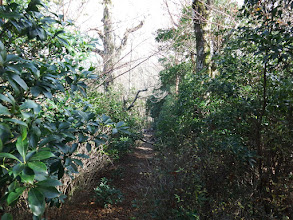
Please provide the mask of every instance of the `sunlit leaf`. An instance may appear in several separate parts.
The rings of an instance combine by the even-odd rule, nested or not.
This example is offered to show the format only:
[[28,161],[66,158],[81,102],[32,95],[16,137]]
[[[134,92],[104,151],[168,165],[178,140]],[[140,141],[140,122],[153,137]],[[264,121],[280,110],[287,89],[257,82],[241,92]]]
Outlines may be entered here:
[[39,161],[47,159],[52,157],[56,157],[55,156],[52,152],[48,151],[39,151],[30,158],[29,161]]
[[35,171],[33,172],[42,172],[46,173],[47,172],[47,168],[46,164],[42,163],[44,162],[35,161],[33,162],[28,162],[28,167],[29,167],[33,170]]
[[28,146],[28,143],[27,139],[22,140],[24,139],[20,136],[20,138],[19,136],[16,143],[16,147],[18,151],[25,161],[25,158]]
[[45,199],[44,195],[37,189],[33,188],[29,191],[28,196],[28,198],[29,206],[32,212],[35,216],[40,216],[44,213],[45,209]]

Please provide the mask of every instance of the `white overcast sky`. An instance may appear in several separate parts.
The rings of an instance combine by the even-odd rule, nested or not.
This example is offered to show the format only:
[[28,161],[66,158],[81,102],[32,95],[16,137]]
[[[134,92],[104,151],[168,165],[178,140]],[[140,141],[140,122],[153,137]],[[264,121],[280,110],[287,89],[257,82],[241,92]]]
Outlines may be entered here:
[[[148,57],[156,48],[155,37],[155,33],[157,29],[171,27],[170,17],[167,11],[163,0],[112,0],[113,5],[112,9],[112,14],[114,26],[115,26],[116,42],[118,42],[127,28],[133,27],[139,24],[140,20],[145,22],[142,28],[129,36],[128,46],[123,53],[127,54],[132,48],[135,48],[131,54],[131,56],[128,56],[125,62],[138,58]],[[67,0],[68,3],[65,3],[64,11],[66,15],[64,19],[70,19],[74,20],[76,24],[82,32],[88,32],[91,36],[96,35],[97,37],[96,31],[88,31],[91,29],[96,28],[103,29],[101,20],[103,16],[103,11],[102,0]],[[154,57],[140,67],[141,70],[138,69],[142,77],[149,72],[160,72],[152,69],[152,68],[160,66],[157,63],[158,57]],[[180,14],[182,4],[190,2],[192,0],[167,0],[171,12],[175,17]],[[84,7],[81,7],[81,2],[85,2]],[[238,0],[238,2],[242,2],[244,0]],[[138,87],[144,87],[143,85]]]
[[[113,5],[112,10],[113,21],[116,28],[115,32],[118,36],[122,36],[126,28],[130,28],[136,26],[140,21],[144,20],[145,22],[143,28],[136,33],[135,39],[138,40],[137,38],[141,39],[154,38],[153,35],[158,28],[168,28],[171,24],[170,19],[163,0],[112,0]],[[76,21],[77,26],[79,26],[82,31],[87,31],[93,28],[98,28],[102,29],[102,24],[101,20],[103,15],[103,11],[102,0],[69,0],[70,3],[65,4],[65,11],[67,15],[66,19],[71,18]],[[180,13],[181,5],[187,2],[191,2],[191,0],[167,0],[169,6],[172,14],[177,15]],[[85,2],[84,7],[80,7],[81,2]],[[243,0],[234,0],[239,2],[243,2]],[[139,34],[144,36],[143,38],[139,37]],[[95,32],[91,32],[93,35]]]

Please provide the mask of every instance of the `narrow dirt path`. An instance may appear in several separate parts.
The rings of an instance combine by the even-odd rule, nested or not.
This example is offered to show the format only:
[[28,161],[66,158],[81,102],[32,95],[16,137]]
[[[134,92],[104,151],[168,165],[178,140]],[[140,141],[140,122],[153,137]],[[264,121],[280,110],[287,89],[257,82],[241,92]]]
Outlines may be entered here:
[[[113,220],[123,220],[136,219],[135,214],[138,210],[137,201],[143,199],[141,194],[142,188],[146,179],[152,170],[151,165],[151,161],[154,156],[153,145],[146,143],[141,143],[130,153],[121,158],[119,162],[111,167],[110,169],[103,173],[100,177],[105,177],[112,180],[111,185],[118,189],[123,193],[124,199],[122,203],[116,205],[112,205],[107,208],[102,208],[97,206],[94,201],[93,194],[94,191],[90,192],[83,191],[78,195],[81,195],[72,202],[64,205],[62,209],[57,211],[54,215],[48,218],[50,220],[81,220],[79,219],[88,220],[98,219]],[[144,138],[149,141],[152,137],[152,133],[145,133]],[[98,177],[97,182],[97,186],[100,180]]]

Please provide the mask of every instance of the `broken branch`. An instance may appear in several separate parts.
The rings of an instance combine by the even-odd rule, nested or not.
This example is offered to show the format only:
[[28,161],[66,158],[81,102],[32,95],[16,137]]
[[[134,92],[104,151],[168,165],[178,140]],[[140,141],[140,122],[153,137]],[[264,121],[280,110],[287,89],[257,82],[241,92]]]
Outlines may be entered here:
[[147,89],[139,90],[138,91],[134,99],[131,104],[130,104],[126,110],[128,111],[135,106],[134,105],[134,104],[138,98],[140,93],[143,92],[147,91],[149,89],[145,88]]

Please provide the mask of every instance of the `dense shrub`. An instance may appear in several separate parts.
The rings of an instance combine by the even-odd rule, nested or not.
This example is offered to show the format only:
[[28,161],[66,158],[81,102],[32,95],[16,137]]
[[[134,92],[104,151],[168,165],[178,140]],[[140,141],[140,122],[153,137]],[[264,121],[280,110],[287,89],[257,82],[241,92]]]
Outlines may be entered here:
[[[66,175],[72,177],[78,172],[78,166],[82,166],[81,159],[89,157],[85,153],[99,149],[98,146],[108,141],[110,135],[118,133],[122,131],[127,133],[127,129],[122,122],[114,124],[109,117],[104,115],[99,115],[89,109],[89,105],[83,102],[78,97],[86,94],[86,86],[85,81],[95,77],[92,72],[94,68],[82,66],[82,62],[87,56],[87,50],[92,47],[87,41],[64,32],[64,23],[52,13],[52,17],[43,14],[41,8],[46,6],[40,1],[6,1],[4,5],[0,6],[0,33],[1,37],[0,46],[0,183],[0,208],[6,210],[15,205],[21,199],[26,201],[35,219],[41,219],[46,207],[46,203],[57,204],[63,201],[65,197],[55,188],[62,185],[60,180]],[[77,153],[81,145],[86,146],[84,153]],[[5,214],[6,219],[11,219],[11,214]]]
[[[144,119],[141,115],[138,108],[135,107],[130,110],[127,110],[126,102],[122,99],[123,95],[123,91],[118,91],[113,89],[106,92],[89,91],[87,98],[85,100],[90,106],[91,110],[97,114],[102,114],[111,115],[111,121],[117,124],[118,127],[121,126],[128,129],[122,133],[118,133],[114,129],[114,134],[107,144],[104,149],[109,156],[113,158],[118,159],[124,154],[130,150],[135,145],[135,141],[141,138],[141,130],[144,124]],[[120,123],[117,122],[124,121]]]
[[[161,196],[160,200],[169,207],[162,216],[167,219],[174,215],[170,212],[171,208],[177,213],[181,213],[181,219],[194,219],[194,217],[187,217],[186,213],[195,213],[202,219],[287,219],[292,217],[293,213],[291,190],[292,192],[292,131],[291,127],[292,115],[292,49],[293,41],[290,17],[292,5],[274,1],[270,3],[263,2],[248,1],[242,10],[242,24],[235,31],[230,32],[223,49],[215,61],[217,65],[217,74],[213,79],[204,71],[196,74],[192,70],[186,71],[181,80],[178,94],[169,95],[163,101],[154,102],[152,110],[155,114],[157,138],[163,142],[160,147],[162,159],[160,164],[163,168],[164,176],[155,178],[159,183],[163,177],[167,179],[168,184],[172,183],[173,187],[168,188],[169,195]],[[172,177],[169,172],[175,172],[177,178]],[[173,202],[166,202],[167,197]],[[180,184],[182,179],[186,185]],[[156,193],[161,190],[158,186]]]

